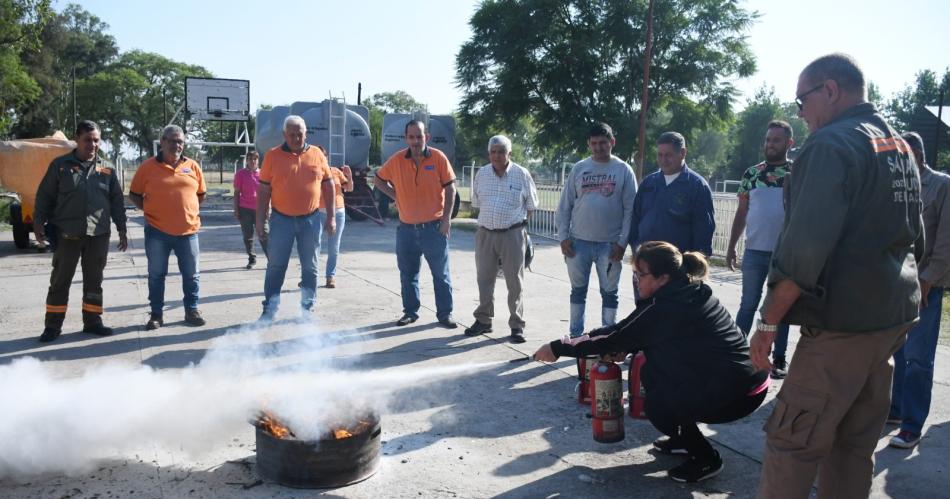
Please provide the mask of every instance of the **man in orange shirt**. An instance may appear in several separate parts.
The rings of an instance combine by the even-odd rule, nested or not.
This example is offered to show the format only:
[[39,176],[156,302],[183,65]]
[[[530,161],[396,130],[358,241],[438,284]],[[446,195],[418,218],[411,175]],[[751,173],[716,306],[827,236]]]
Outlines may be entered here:
[[183,130],[175,125],[168,125],[162,131],[159,154],[143,162],[134,175],[130,189],[130,199],[138,208],[143,210],[146,219],[145,234],[145,247],[148,264],[148,283],[151,314],[145,329],[154,330],[163,326],[163,314],[165,283],[170,253],[175,252],[182,280],[185,321],[190,326],[203,326],[205,322],[198,309],[199,291],[199,248],[198,233],[200,226],[199,205],[203,202],[207,188],[200,167],[194,160],[183,156],[185,138]]
[[438,322],[449,329],[458,327],[452,316],[453,304],[449,266],[448,241],[450,230],[450,220],[456,192],[454,171],[446,156],[439,150],[425,146],[429,136],[422,121],[412,120],[406,126],[404,132],[408,147],[392,155],[375,175],[374,186],[396,201],[401,222],[397,230],[396,253],[400,274],[403,315],[396,323],[401,326],[416,322],[420,305],[418,282],[422,255],[426,260],[433,275]]
[[[317,270],[317,251],[323,229],[318,209],[321,205],[321,198],[326,198],[326,210],[335,212],[334,182],[325,155],[316,147],[306,144],[306,122],[299,116],[290,115],[283,121],[284,144],[271,149],[265,154],[260,176],[260,185],[258,193],[257,228],[259,239],[268,241],[268,262],[265,276],[263,312],[258,322],[268,323],[273,320],[279,305],[281,291],[293,245],[295,241],[301,266],[301,318],[307,318],[311,314],[316,294]],[[325,227],[329,236],[335,232],[335,217],[326,217]],[[264,233],[264,221],[271,209],[269,234]]]

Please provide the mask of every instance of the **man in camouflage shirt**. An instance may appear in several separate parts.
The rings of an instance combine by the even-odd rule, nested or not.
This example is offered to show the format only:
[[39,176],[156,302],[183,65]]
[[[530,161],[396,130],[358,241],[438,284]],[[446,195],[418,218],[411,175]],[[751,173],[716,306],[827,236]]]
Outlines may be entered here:
[[[748,168],[743,175],[738,194],[738,206],[733,223],[727,254],[727,262],[731,270],[736,270],[736,246],[744,229],[746,237],[743,257],[741,262],[742,280],[742,295],[739,309],[736,315],[736,324],[748,335],[761,298],[773,251],[781,230],[784,216],[783,189],[786,174],[790,171],[792,164],[787,155],[794,142],[792,128],[786,121],[773,120],[768,125],[763,146],[765,161]],[[785,356],[789,328],[787,324],[780,324],[778,330],[772,355],[773,366],[771,373],[772,379],[783,379],[787,373]]]

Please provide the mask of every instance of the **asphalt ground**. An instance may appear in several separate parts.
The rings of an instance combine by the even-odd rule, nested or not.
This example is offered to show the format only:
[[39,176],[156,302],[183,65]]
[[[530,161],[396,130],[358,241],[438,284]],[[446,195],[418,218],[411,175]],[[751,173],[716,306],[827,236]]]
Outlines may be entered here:
[[[740,422],[703,428],[725,460],[723,473],[695,486],[675,483],[665,473],[683,459],[655,454],[650,443],[660,435],[645,421],[625,418],[626,439],[613,445],[593,442],[587,408],[577,404],[574,394],[575,368],[571,359],[548,364],[506,361],[532,354],[541,344],[567,334],[569,284],[557,244],[541,240],[525,284],[527,344],[508,343],[503,280],[498,283],[496,332],[473,338],[462,336],[477,302],[472,221],[456,220],[451,237],[451,272],[458,330],[444,329],[436,323],[430,275],[424,265],[420,280],[423,307],[418,323],[399,328],[393,322],[402,314],[395,254],[395,223],[347,222],[335,289],[319,289],[313,322],[295,321],[299,265],[291,259],[277,323],[267,328],[249,328],[261,311],[264,265],[248,271],[239,229],[227,206],[203,208],[201,235],[201,309],[208,323],[196,329],[183,324],[180,284],[172,257],[166,293],[165,328],[147,333],[143,326],[148,317],[146,268],[140,212],[130,212],[130,251],[110,253],[104,285],[106,323],[116,329],[113,337],[101,338],[80,333],[81,272],[77,271],[63,336],[53,343],[39,344],[51,255],[16,251],[11,240],[0,241],[0,385],[13,392],[19,387],[37,393],[33,403],[11,408],[9,393],[0,395],[0,496],[7,498],[237,497],[754,497],[763,452],[763,427],[781,383],[774,383],[763,406]],[[299,490],[261,480],[255,467],[254,432],[240,406],[224,407],[254,391],[260,374],[290,371],[312,374],[300,386],[334,385],[326,390],[369,399],[382,415],[382,456],[378,473],[361,483],[329,490]],[[909,452],[885,447],[895,427],[888,427],[878,444],[872,496],[917,498],[945,496],[950,475],[950,347],[940,346],[931,412],[921,445]],[[139,415],[135,410],[158,399],[156,387],[170,385],[183,393],[204,390],[205,374],[236,344],[268,352],[254,359],[253,369],[240,362],[223,378],[220,405],[174,393]],[[738,308],[741,275],[716,267],[709,282],[730,312]],[[620,314],[634,309],[629,269],[623,271]],[[600,318],[595,274],[588,302],[588,327]],[[65,399],[59,411],[44,410],[47,392]],[[11,455],[19,468],[35,470],[10,476]],[[798,335],[792,333],[790,353]]]

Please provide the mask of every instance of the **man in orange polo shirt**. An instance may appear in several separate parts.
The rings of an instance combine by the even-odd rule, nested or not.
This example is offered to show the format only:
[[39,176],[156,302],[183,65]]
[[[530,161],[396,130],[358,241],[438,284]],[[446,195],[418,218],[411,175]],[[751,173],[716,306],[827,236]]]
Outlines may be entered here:
[[[283,122],[284,144],[267,151],[262,165],[258,195],[257,226],[259,239],[268,241],[268,262],[265,276],[263,312],[258,322],[267,323],[273,320],[279,306],[281,289],[295,240],[301,267],[301,318],[307,318],[311,314],[316,295],[317,271],[317,254],[323,229],[318,209],[321,205],[321,198],[326,198],[326,210],[335,212],[334,182],[325,155],[317,148],[306,143],[306,123],[300,116],[290,115]],[[335,233],[335,217],[326,217],[325,227],[328,234]],[[270,209],[270,234],[263,233],[264,221]]]
[[450,231],[450,219],[456,193],[454,172],[449,161],[441,151],[427,146],[428,135],[423,122],[414,119],[406,125],[404,132],[408,147],[391,156],[376,174],[374,181],[375,187],[396,201],[401,223],[397,230],[396,253],[400,272],[403,315],[396,323],[401,326],[416,322],[420,303],[418,282],[422,255],[426,259],[433,276],[438,322],[449,329],[458,327],[452,316],[453,304],[449,265],[448,242]]
[[162,131],[159,154],[143,162],[135,173],[130,188],[130,199],[138,208],[143,210],[146,219],[145,234],[145,248],[148,265],[148,283],[151,314],[146,326],[146,330],[154,330],[163,326],[163,315],[165,284],[170,253],[175,252],[182,281],[185,322],[192,326],[203,326],[205,322],[198,309],[199,291],[199,250],[198,233],[200,226],[199,205],[204,199],[207,188],[200,167],[194,160],[183,156],[185,138],[183,130],[175,125],[169,125]]

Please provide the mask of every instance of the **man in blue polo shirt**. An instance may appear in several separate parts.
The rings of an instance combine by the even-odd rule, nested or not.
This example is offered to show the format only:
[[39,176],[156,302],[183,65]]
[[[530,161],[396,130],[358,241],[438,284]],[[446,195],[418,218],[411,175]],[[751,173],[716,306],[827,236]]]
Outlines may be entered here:
[[657,161],[659,170],[643,178],[636,196],[630,230],[629,241],[634,250],[643,242],[656,240],[670,242],[683,252],[698,251],[708,255],[712,254],[712,240],[715,224],[711,191],[706,180],[687,167],[685,160],[687,151],[685,137],[681,134],[673,131],[662,133],[657,142]]

